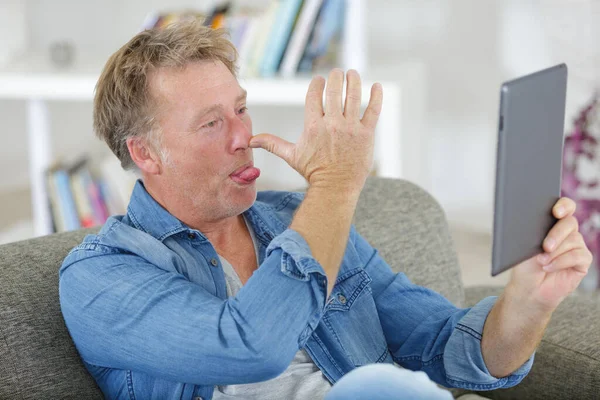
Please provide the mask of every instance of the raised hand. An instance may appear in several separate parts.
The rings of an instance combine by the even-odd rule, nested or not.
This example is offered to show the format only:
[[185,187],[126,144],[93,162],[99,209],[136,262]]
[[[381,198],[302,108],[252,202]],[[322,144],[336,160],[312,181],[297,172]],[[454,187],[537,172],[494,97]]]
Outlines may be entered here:
[[361,83],[359,74],[354,70],[349,70],[346,75],[347,80],[346,97],[343,104],[342,93],[345,73],[339,69],[333,69],[329,75],[327,83],[325,109],[323,109],[323,93],[326,81],[319,75],[311,80],[306,97],[304,129],[297,143],[293,144],[276,136],[264,133],[254,136],[250,141],[250,147],[264,149],[280,157],[303,176],[311,186],[341,187],[361,190],[371,169],[373,161],[374,134],[377,121],[382,108],[383,92],[380,84],[374,84],[371,89],[371,97],[362,119],[360,117],[361,93]]

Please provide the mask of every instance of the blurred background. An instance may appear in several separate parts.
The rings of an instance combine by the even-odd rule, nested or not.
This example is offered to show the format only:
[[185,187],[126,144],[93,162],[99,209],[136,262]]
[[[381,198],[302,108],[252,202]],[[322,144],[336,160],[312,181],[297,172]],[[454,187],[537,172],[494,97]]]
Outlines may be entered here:
[[[377,80],[384,84],[384,108],[377,135],[376,174],[408,179],[430,191],[446,211],[461,260],[465,284],[505,284],[508,274],[489,278],[499,91],[500,83],[565,61],[569,68],[565,133],[587,144],[585,153],[575,145],[574,156],[582,159],[582,166],[572,173],[581,175],[568,194],[588,201],[588,212],[580,218],[589,225],[588,245],[599,242],[596,233],[600,227],[600,208],[594,201],[600,197],[593,189],[599,173],[594,136],[600,134],[600,114],[593,102],[600,85],[600,0],[272,0],[230,2],[179,0],[0,0],[0,214],[0,244],[79,226],[90,226],[125,208],[132,177],[119,170],[119,164],[92,132],[93,86],[107,58],[143,28],[163,25],[184,15],[203,15],[215,27],[229,27],[241,56],[241,82],[249,91],[249,106],[256,132],[271,132],[295,141],[301,131],[304,94],[311,74],[324,73],[332,66],[359,69],[366,87]],[[261,151],[255,151],[256,164],[263,171],[258,188],[293,189],[303,187],[303,179],[283,162]],[[584,283],[589,289],[599,285],[596,269]],[[71,189],[71,197],[65,201],[64,188]],[[583,182],[587,192],[579,193]]]

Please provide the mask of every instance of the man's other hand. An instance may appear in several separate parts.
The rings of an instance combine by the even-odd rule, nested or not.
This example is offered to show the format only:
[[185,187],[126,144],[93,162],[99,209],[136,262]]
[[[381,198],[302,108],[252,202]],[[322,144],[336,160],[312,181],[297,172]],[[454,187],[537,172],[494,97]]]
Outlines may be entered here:
[[577,288],[583,278],[587,273],[592,261],[592,255],[587,247],[579,230],[579,226],[574,214],[576,208],[575,201],[565,197],[558,200],[552,210],[553,214],[558,220],[548,233],[542,244],[544,252],[533,257],[519,264],[514,268],[507,288],[511,294],[526,302],[522,305],[532,306],[538,310],[552,312],[565,298]]

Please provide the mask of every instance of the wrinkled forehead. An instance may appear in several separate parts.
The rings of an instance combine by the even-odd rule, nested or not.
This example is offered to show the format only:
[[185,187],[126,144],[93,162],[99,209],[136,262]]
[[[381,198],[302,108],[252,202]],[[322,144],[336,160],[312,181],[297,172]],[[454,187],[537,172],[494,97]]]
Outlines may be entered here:
[[236,78],[226,66],[221,61],[200,61],[187,64],[183,67],[162,67],[151,72],[148,77],[148,93],[154,104],[160,108],[167,106],[181,106],[193,101],[196,106],[210,106],[217,98],[229,95],[236,97],[243,91]]

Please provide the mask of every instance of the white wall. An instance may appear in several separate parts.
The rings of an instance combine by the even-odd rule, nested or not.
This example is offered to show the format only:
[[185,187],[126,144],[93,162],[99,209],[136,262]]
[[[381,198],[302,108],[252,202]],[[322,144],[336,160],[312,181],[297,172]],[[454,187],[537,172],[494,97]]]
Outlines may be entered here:
[[[600,2],[592,0],[485,0],[369,0],[367,20],[371,79],[396,79],[406,85],[417,78],[426,80],[424,93],[403,100],[407,102],[425,102],[424,118],[417,116],[405,127],[413,134],[429,138],[425,151],[414,153],[415,160],[423,156],[429,166],[430,179],[424,182],[446,209],[451,220],[475,229],[489,231],[492,219],[498,89],[502,81],[563,61],[569,63],[570,71],[567,116],[572,116],[575,111],[591,94],[593,84],[600,87],[599,32],[592,22],[600,22]],[[210,5],[207,1],[121,0],[90,1],[62,0],[27,0],[28,30],[26,34],[30,47],[43,51],[51,41],[69,38],[81,49],[93,46],[97,54],[107,56],[136,32],[147,11],[166,3],[175,8],[180,5]],[[17,102],[0,102],[0,188],[27,184],[24,104]],[[91,134],[91,104],[52,105],[54,148],[58,153],[68,154],[91,146],[96,149],[103,147]],[[287,119],[296,111],[283,110],[275,115],[264,110],[254,110],[256,130],[285,128]],[[419,66],[414,75],[407,73],[406,64]],[[267,160],[275,168],[286,168],[275,160]],[[297,177],[292,173],[289,178],[294,185]]]
[[590,98],[594,86],[600,88],[600,2],[589,0],[558,1],[506,0],[485,1],[477,0],[404,0],[396,1],[376,0],[371,3],[369,44],[373,65],[385,65],[385,69],[394,71],[394,64],[413,59],[422,60],[427,68],[426,116],[423,125],[430,139],[428,156],[431,164],[431,190],[444,207],[453,223],[489,232],[492,224],[497,115],[499,95],[498,90],[502,81],[562,62],[567,62],[570,71],[568,92],[566,125],[570,126],[570,118],[582,104]]
[[26,4],[21,0],[3,0],[0,4],[0,66],[4,65],[13,57],[17,55],[24,46],[27,40],[26,29]]

